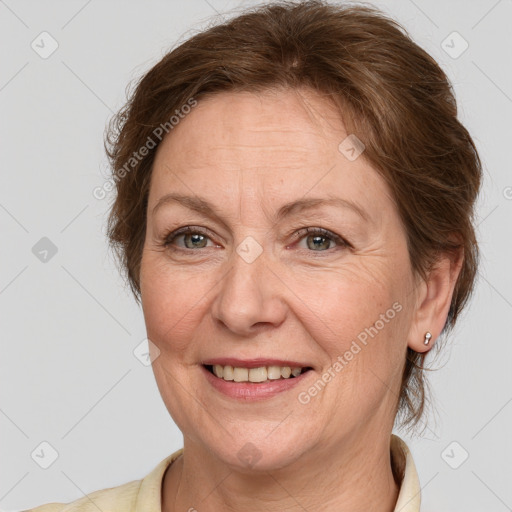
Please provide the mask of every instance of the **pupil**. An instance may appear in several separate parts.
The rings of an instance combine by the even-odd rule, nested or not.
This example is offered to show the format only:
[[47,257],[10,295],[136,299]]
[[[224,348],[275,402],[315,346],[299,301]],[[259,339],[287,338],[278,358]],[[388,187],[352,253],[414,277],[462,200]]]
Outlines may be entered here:
[[[313,249],[316,250],[319,248],[322,248],[321,242],[323,239],[324,243],[327,239],[326,237],[320,236],[314,236],[313,239]],[[328,245],[329,245],[328,241],[327,244]],[[324,245],[325,247],[325,242]]]
[[192,237],[191,238],[191,241],[194,247],[197,247],[197,243],[200,243],[204,237],[203,235],[199,234],[193,234],[188,236]]

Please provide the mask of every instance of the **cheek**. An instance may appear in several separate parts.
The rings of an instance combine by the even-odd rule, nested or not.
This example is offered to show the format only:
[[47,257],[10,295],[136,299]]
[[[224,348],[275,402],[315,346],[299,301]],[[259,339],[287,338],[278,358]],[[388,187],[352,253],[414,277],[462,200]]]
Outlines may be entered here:
[[305,318],[311,317],[311,323],[319,326],[322,332],[330,333],[337,340],[346,340],[356,336],[361,331],[379,319],[379,315],[385,313],[400,297],[401,284],[390,271],[384,258],[380,256],[355,259],[347,262],[335,269],[299,272],[289,276],[295,294],[303,303]]
[[201,411],[189,407],[190,401],[195,394],[193,387],[189,384],[190,368],[186,363],[193,357],[194,335],[197,331],[197,316],[201,307],[201,297],[205,295],[204,279],[170,265],[161,254],[146,250],[141,263],[141,298],[148,338],[158,347],[159,354],[152,364],[153,373],[162,398],[169,413],[179,428],[193,436],[194,430],[193,426],[201,423]]
[[141,264],[141,289],[142,305],[148,336],[162,351],[168,351],[172,348],[173,352],[181,352],[188,346],[190,338],[194,336],[195,329],[204,304],[213,290],[215,280],[210,277],[211,273],[194,271],[185,268],[170,264],[162,254],[148,252],[143,257]]
[[383,259],[374,258],[371,262],[367,259],[365,264],[348,265],[342,270],[317,273],[316,278],[311,275],[295,276],[294,289],[299,297],[308,297],[302,305],[296,304],[301,310],[297,314],[312,340],[312,347],[320,348],[323,353],[322,370],[329,373],[326,378],[335,382],[323,398],[350,405],[364,401],[368,407],[376,405],[393,381],[398,377],[404,354],[407,307],[403,302],[403,292],[407,285],[401,276],[392,272]]

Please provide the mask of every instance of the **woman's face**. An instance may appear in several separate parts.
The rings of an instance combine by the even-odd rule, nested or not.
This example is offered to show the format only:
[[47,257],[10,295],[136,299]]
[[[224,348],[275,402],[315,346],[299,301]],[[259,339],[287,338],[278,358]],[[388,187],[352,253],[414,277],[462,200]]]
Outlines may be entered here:
[[[149,195],[146,236],[141,267],[141,296],[148,337],[158,350],[152,346],[154,375],[166,406],[189,445],[234,467],[256,465],[264,469],[282,467],[310,454],[330,454],[358,438],[369,441],[392,429],[407,344],[414,322],[415,296],[405,233],[390,192],[380,175],[357,153],[361,149],[343,128],[341,118],[333,107],[315,93],[304,89],[300,95],[292,91],[268,92],[264,94],[224,93],[200,101],[161,143],[156,156]],[[286,379],[287,366],[309,368],[298,377]],[[211,374],[204,364],[218,362],[226,379]],[[189,227],[188,232],[171,235],[176,230]],[[264,382],[242,382],[248,378]]]

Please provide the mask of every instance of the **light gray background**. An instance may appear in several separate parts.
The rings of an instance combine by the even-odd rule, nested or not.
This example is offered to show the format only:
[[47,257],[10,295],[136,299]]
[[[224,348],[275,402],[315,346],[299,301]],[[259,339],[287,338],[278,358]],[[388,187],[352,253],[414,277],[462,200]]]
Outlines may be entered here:
[[[157,62],[168,48],[202,28],[212,16],[252,2],[215,0],[163,1],[46,1],[0,0],[0,68],[1,150],[0,217],[2,235],[0,277],[1,336],[0,439],[0,507],[4,510],[18,510],[53,501],[69,502],[93,491],[143,477],[162,459],[183,445],[181,434],[165,410],[150,367],[144,366],[132,352],[146,338],[142,314],[119,276],[107,248],[104,229],[109,200],[96,200],[91,190],[103,184],[107,172],[102,143],[104,125],[111,114],[123,104],[126,84]],[[512,210],[512,174],[510,164],[512,98],[511,39],[512,1],[377,0],[373,2],[403,24],[415,40],[438,60],[453,82],[462,119],[474,137],[485,165],[485,184],[479,204],[478,232],[483,256],[475,297],[436,366],[444,366],[430,376],[438,415],[431,416],[423,438],[415,439],[401,434],[412,449],[423,488],[423,511],[512,511],[512,427],[511,334],[509,320],[512,314],[511,232]],[[30,45],[46,30],[60,45],[53,54],[44,60]],[[57,254],[42,263],[31,249],[45,236],[57,247]],[[31,456],[35,449],[40,462],[52,452],[39,444],[45,440],[58,451],[58,457],[48,469],[42,469]],[[457,31],[470,46],[456,58],[464,43],[452,32]],[[466,451],[470,457],[455,470],[463,459]]]

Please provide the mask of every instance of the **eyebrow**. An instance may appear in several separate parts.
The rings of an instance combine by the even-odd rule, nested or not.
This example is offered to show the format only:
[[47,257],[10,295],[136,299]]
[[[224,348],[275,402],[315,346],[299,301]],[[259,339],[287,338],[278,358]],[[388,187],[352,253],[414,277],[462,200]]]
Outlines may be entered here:
[[[284,204],[278,211],[276,215],[276,222],[284,218],[314,208],[324,206],[333,206],[352,210],[365,221],[371,220],[368,213],[360,206],[352,201],[335,196],[328,196],[324,198],[303,198]],[[207,201],[196,196],[191,196],[174,193],[170,193],[161,197],[152,209],[153,216],[163,205],[177,203],[189,209],[217,220],[225,226],[225,224],[216,210],[214,206]]]

